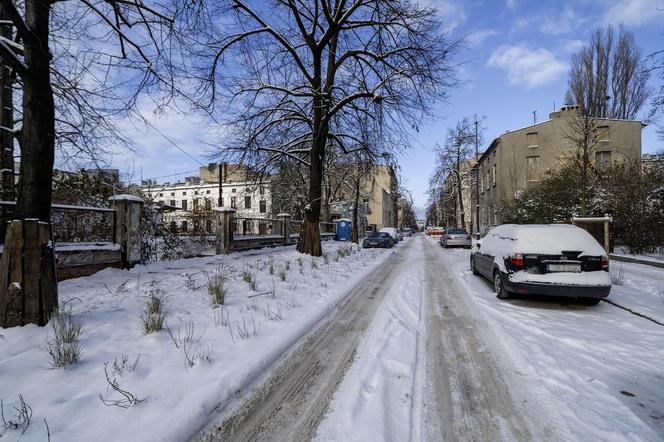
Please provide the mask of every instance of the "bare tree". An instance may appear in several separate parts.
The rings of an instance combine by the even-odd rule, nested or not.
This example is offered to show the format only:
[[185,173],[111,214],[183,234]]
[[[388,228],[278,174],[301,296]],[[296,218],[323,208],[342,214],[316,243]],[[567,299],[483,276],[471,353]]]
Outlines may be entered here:
[[616,42],[614,28],[608,25],[606,29],[598,29],[592,36],[589,44],[573,55],[568,81],[569,87],[565,99],[568,104],[579,104],[588,116],[624,119],[634,119],[651,93],[648,83],[650,72],[639,48],[635,46],[633,34],[620,26]]
[[[223,34],[211,55],[212,64],[208,77],[213,100],[226,89],[215,87],[218,81],[228,85],[232,104],[228,121],[230,136],[236,142],[229,147],[246,159],[267,167],[285,157],[304,164],[309,170],[308,204],[305,210],[305,221],[297,248],[301,252],[317,256],[321,254],[319,223],[325,158],[329,149],[333,147],[347,154],[370,149],[359,137],[356,128],[358,114],[365,114],[383,138],[385,146],[399,146],[408,134],[429,113],[432,100],[445,96],[447,88],[454,83],[451,59],[456,46],[443,35],[434,10],[419,3],[402,0],[354,0],[275,1],[269,5],[250,5],[247,1],[230,0],[232,19],[223,21],[224,29],[234,29]],[[225,60],[233,60],[235,66],[223,75],[219,64]]]
[[[0,40],[0,56],[4,65],[10,68],[20,89],[20,126],[6,128],[18,138],[21,149],[21,163],[15,215],[16,220],[36,219],[50,224],[54,157],[59,134],[74,145],[82,139],[84,144],[94,140],[81,131],[87,123],[56,117],[56,103],[60,99],[74,106],[68,108],[84,118],[103,114],[103,102],[85,102],[86,98],[99,97],[113,85],[129,92],[126,111],[132,108],[139,93],[155,87],[166,90],[172,96],[175,86],[170,42],[178,19],[185,18],[184,9],[190,3],[182,1],[182,8],[176,3],[166,8],[149,5],[140,0],[83,0],[75,4],[37,0],[0,0],[5,24],[10,23],[14,30],[14,38]],[[39,306],[39,315],[17,314],[0,317],[0,325],[9,326],[21,325],[27,322],[45,323],[51,313],[49,309],[58,307],[52,244],[36,254],[26,252],[23,268],[4,258],[12,241],[6,240],[0,274],[9,278],[0,282],[0,309],[6,313],[8,283],[16,282],[27,287],[21,294],[28,303]],[[82,29],[88,31],[72,35],[71,46],[86,49],[70,60],[80,65],[84,76],[71,77],[58,70],[60,59],[54,61],[53,56],[64,42],[53,37],[68,29]],[[101,78],[96,84],[107,84],[107,89],[91,90],[95,84],[86,88],[84,79]],[[40,303],[40,291],[54,293],[55,303]],[[117,81],[115,68],[123,68],[126,75],[123,81]],[[97,43],[104,41],[104,45],[88,45],[87,36]],[[34,269],[41,269],[41,277],[34,274]],[[23,242],[14,240],[20,249]],[[14,233],[21,234],[20,225]],[[64,22],[57,17],[68,17]]]

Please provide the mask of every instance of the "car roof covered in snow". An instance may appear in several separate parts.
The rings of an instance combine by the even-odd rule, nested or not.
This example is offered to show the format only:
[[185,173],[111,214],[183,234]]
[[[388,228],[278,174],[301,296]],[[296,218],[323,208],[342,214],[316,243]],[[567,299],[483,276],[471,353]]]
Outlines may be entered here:
[[506,247],[510,253],[558,254],[564,251],[579,251],[583,255],[589,255],[594,256],[605,255],[605,249],[585,230],[576,226],[565,224],[532,224],[526,225],[504,224],[490,230],[482,241],[483,245],[497,240],[501,243],[501,248]]

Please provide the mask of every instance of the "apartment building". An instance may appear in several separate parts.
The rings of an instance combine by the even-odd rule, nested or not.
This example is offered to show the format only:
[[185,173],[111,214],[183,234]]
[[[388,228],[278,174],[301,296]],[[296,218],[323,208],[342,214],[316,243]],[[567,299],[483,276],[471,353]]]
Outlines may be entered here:
[[[481,156],[478,162],[480,193],[480,228],[483,233],[490,227],[501,223],[499,210],[502,205],[510,201],[525,190],[538,185],[545,174],[556,169],[569,160],[570,154],[576,148],[572,139],[582,117],[578,106],[566,106],[550,114],[549,120],[522,128],[506,132],[494,139],[488,148]],[[595,167],[599,169],[609,166],[613,161],[637,160],[641,158],[641,131],[645,126],[641,121],[594,118],[592,122],[594,141],[593,151]]]
[[[199,176],[186,177],[182,182],[160,184],[149,180],[142,183],[141,190],[155,202],[167,208],[173,209],[165,217],[165,221],[173,228],[183,231],[189,231],[201,228],[209,232],[213,231],[214,220],[211,211],[218,206],[236,208],[236,217],[243,218],[269,218],[271,214],[271,195],[269,182],[256,183],[253,171],[240,165],[234,164],[212,164],[200,167]],[[220,175],[222,180],[220,187],[219,180]]]

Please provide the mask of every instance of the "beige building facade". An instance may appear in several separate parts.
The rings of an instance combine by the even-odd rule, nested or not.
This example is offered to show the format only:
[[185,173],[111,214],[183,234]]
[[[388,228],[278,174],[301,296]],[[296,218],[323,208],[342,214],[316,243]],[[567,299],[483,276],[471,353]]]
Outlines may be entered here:
[[[574,139],[581,135],[579,129],[582,118],[578,106],[567,106],[550,114],[550,119],[540,123],[507,132],[494,139],[489,147],[479,159],[480,215],[479,223],[481,232],[501,223],[500,208],[527,189],[538,185],[546,174],[553,171],[569,160],[576,149]],[[594,118],[590,120],[593,140],[590,152],[596,168],[600,169],[608,166],[615,161],[636,160],[641,159],[641,132],[644,125],[641,121]]]

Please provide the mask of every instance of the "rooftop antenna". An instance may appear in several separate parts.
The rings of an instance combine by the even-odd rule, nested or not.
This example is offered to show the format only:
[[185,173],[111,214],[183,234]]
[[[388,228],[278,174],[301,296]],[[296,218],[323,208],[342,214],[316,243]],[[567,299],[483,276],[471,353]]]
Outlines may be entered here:
[[554,99],[553,104],[553,112],[557,111],[556,110],[556,102]]
[[537,111],[535,110],[536,111],[532,111],[533,115],[533,124],[536,124],[537,122]]

